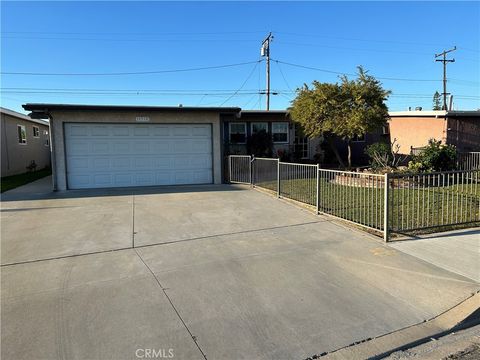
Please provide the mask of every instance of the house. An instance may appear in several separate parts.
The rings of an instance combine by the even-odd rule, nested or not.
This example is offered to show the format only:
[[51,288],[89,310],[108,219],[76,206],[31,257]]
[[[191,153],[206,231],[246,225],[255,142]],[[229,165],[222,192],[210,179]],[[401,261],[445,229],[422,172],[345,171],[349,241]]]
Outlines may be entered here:
[[315,140],[308,140],[295,131],[286,111],[244,111],[236,107],[180,107],[43,104],[25,104],[23,109],[31,111],[30,117],[37,119],[50,119],[52,151],[53,188],[58,190],[93,188],[162,185],[197,184],[220,184],[224,178],[223,159],[228,154],[247,154],[247,138],[256,132],[264,129],[272,135],[274,152],[280,151],[292,153],[296,150],[301,158],[309,159]]
[[0,108],[1,120],[1,177],[9,176],[24,173],[28,171],[43,169],[50,166],[50,144],[49,123],[42,120],[35,120],[23,114],[4,108]]
[[458,152],[480,151],[480,110],[474,111],[419,111],[390,112],[389,128],[390,128],[391,140],[395,139],[400,146],[400,154],[410,154],[412,149],[425,147],[430,139],[440,140],[444,144],[456,145]]

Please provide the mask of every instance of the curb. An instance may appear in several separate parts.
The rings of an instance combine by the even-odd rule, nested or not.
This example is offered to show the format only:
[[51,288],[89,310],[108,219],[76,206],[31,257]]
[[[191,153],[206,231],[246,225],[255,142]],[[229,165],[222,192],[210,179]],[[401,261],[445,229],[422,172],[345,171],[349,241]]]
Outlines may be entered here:
[[480,323],[480,292],[477,292],[459,304],[432,319],[372,339],[368,339],[331,352],[313,356],[306,359],[338,360],[359,359],[380,359],[390,355],[394,352],[414,347],[429,341],[433,338],[441,337],[452,331],[456,331],[476,325]]

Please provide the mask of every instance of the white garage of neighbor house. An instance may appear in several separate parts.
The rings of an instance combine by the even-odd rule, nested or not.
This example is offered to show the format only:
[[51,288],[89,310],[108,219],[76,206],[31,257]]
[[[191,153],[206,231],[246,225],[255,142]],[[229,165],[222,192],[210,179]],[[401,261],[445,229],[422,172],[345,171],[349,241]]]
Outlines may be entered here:
[[53,185],[55,190],[141,186],[197,184],[218,184],[222,182],[222,157],[221,116],[234,116],[240,112],[239,108],[155,107],[139,106],[67,105],[57,104],[25,104],[24,109],[33,112],[29,115],[33,118],[48,118],[51,122]]

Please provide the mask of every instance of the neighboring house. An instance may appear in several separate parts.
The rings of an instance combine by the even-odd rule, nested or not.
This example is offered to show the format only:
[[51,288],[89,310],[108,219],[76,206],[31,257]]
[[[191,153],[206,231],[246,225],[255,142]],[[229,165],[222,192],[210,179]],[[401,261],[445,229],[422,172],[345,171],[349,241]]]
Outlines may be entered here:
[[412,149],[426,146],[430,139],[440,140],[444,144],[448,144],[455,145],[460,152],[476,151],[480,151],[480,111],[414,111],[390,112],[389,126],[392,140],[395,139],[400,146],[400,153],[405,154],[410,154]]
[[50,150],[49,123],[42,120],[34,120],[23,114],[4,108],[0,108],[1,118],[1,177],[24,173],[35,168],[38,170],[50,166]]

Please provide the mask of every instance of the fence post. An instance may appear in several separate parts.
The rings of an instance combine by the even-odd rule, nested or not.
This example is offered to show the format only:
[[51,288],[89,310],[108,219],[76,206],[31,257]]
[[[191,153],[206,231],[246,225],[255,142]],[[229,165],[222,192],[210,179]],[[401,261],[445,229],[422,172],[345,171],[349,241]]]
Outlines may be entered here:
[[318,163],[317,162],[316,173],[316,214],[318,215],[320,211],[320,198],[319,200],[320,192],[320,183],[319,174],[320,168]]
[[252,155],[250,160],[249,167],[250,180],[250,184],[253,188],[254,184],[253,169],[255,160],[255,156],[253,155]]
[[231,161],[232,163],[232,158],[229,154],[228,157],[228,180],[231,185],[232,181],[231,183],[232,172],[232,166]]
[[280,198],[280,167],[280,159],[277,159],[277,197]]
[[390,237],[389,230],[389,178],[389,173],[385,173],[384,176],[384,241],[387,242],[389,241],[389,235]]

